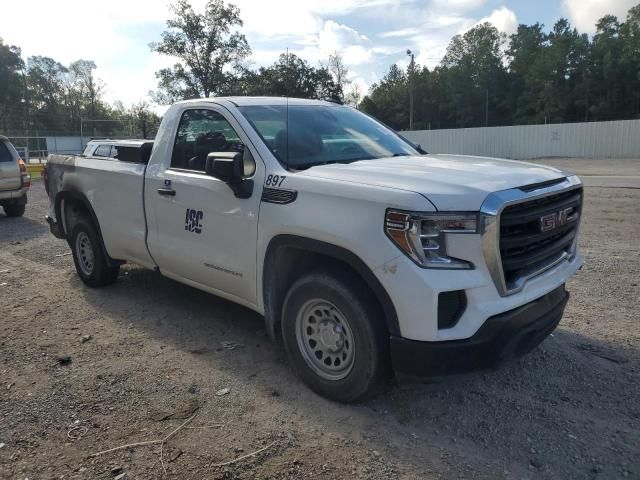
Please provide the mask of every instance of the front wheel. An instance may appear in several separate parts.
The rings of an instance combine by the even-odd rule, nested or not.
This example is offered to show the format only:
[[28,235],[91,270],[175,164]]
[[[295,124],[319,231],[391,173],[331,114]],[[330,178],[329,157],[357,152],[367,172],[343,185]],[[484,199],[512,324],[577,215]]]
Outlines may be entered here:
[[83,217],[79,217],[72,230],[71,245],[75,266],[78,274],[84,283],[91,287],[99,287],[108,285],[114,282],[117,278],[119,271],[119,266],[110,267],[101,246],[96,229],[91,221]]
[[306,384],[316,392],[330,399],[342,402],[352,402],[366,399],[378,393],[389,375],[388,338],[377,304],[363,284],[356,278],[337,271],[319,270],[304,276],[293,284],[284,300],[282,324],[284,342],[290,362]]

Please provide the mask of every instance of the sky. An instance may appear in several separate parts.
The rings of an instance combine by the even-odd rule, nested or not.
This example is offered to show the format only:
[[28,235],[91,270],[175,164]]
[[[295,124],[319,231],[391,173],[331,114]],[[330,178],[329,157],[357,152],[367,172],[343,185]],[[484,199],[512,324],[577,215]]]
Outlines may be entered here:
[[[350,70],[350,79],[366,92],[370,85],[380,80],[394,62],[404,68],[408,63],[407,49],[413,50],[418,64],[434,67],[440,61],[452,36],[464,32],[480,22],[489,21],[506,34],[512,34],[520,23],[531,24],[539,21],[549,28],[563,15],[583,33],[593,33],[595,21],[609,12],[624,20],[627,10],[640,0],[245,0],[232,0],[239,8],[244,24],[243,30],[252,49],[251,61],[254,67],[271,65],[285,49],[316,65],[335,51],[341,53]],[[120,100],[129,105],[148,98],[148,92],[156,87],[155,71],[175,61],[151,52],[148,43],[158,41],[170,14],[168,0],[4,0],[0,19],[0,36],[5,43],[20,46],[24,58],[33,55],[49,56],[66,65],[80,58],[96,61],[97,76],[107,84],[104,97],[109,102]],[[207,0],[191,0],[195,9],[200,11]]]

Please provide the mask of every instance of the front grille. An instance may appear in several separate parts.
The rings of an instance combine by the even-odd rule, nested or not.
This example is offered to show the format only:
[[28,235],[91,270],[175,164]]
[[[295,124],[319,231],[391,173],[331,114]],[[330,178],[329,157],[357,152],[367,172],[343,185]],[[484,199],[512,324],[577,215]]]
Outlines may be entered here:
[[499,247],[504,278],[507,289],[511,289],[518,284],[519,280],[530,277],[542,271],[567,254],[571,254],[578,229],[582,206],[582,187],[507,206],[500,215],[500,238]]

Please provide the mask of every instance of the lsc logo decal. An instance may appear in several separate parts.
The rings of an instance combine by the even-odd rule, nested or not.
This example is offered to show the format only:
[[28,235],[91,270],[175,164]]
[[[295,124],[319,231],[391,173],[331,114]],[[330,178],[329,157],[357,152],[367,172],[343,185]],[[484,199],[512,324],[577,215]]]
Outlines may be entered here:
[[202,233],[202,225],[201,221],[203,220],[203,211],[199,210],[191,209],[186,209],[185,224],[185,230],[191,232],[198,234]]

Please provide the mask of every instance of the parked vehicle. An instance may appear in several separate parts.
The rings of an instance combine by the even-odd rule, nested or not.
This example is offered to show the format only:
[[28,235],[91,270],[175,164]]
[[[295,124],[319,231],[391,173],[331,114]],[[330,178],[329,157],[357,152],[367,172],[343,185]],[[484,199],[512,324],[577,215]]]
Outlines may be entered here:
[[31,181],[30,175],[27,171],[25,163],[20,157],[18,153],[7,137],[0,136],[0,204],[3,208],[5,213],[8,217],[18,217],[24,214],[27,201],[27,193],[30,187]]
[[270,337],[282,336],[292,366],[313,390],[338,401],[357,401],[376,393],[393,370],[414,375],[438,375],[492,366],[533,349],[559,324],[569,295],[563,286],[584,262],[576,250],[583,191],[580,179],[556,169],[514,161],[451,155],[421,155],[419,149],[375,120],[350,107],[310,100],[238,97],[184,101],[171,106],[163,118],[148,163],[79,157],[50,156],[46,183],[51,203],[50,226],[53,234],[69,241],[78,274],[92,288],[115,282],[121,263],[132,262],[155,270],[168,277],[238,303],[263,314]]

